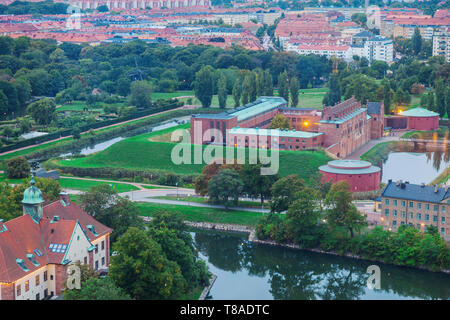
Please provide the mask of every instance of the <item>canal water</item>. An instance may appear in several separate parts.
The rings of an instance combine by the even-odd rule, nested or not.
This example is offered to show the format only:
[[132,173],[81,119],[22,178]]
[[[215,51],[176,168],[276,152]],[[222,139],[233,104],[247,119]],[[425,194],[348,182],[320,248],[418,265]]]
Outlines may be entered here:
[[245,234],[228,233],[198,230],[192,233],[197,248],[201,258],[205,260],[209,269],[217,278],[209,294],[209,299],[250,299],[266,300],[279,299],[284,300],[293,299],[306,300],[329,299],[390,299],[450,299],[450,275],[441,273],[434,273],[415,269],[379,264],[381,272],[381,289],[370,290],[367,286],[368,275],[367,266],[378,263],[361,260],[286,248],[255,244],[248,241]]
[[416,184],[426,183],[427,184],[431,182],[446,169],[450,174],[450,157],[449,152],[434,151],[432,152],[423,152],[419,153],[409,152],[391,152],[385,161],[381,164],[382,168],[382,182],[387,183],[389,179],[396,181],[401,180]]
[[86,156],[106,149],[116,143],[128,137],[146,133],[159,131],[168,128],[176,126],[189,120],[189,117],[181,117],[179,118],[175,118],[171,120],[167,121],[155,126],[155,125],[148,126],[137,129],[124,136],[109,139],[105,141],[91,145],[76,151],[62,154],[58,156],[63,158],[68,157],[75,155],[82,155]]

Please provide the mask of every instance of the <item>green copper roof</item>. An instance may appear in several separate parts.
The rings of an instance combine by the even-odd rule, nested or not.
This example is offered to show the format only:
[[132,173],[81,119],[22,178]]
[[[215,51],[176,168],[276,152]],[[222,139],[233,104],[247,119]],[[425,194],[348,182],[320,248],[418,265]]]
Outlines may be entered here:
[[318,136],[324,133],[307,132],[303,131],[289,130],[271,129],[253,128],[244,128],[236,127],[229,130],[228,133],[231,134],[257,135],[262,136],[277,136],[281,137],[302,138],[309,138]]
[[44,202],[43,198],[42,193],[38,188],[34,186],[35,182],[33,176],[30,182],[31,186],[24,191],[24,193],[22,203],[25,204],[39,204]]
[[419,107],[416,108],[407,110],[399,114],[403,116],[414,117],[430,117],[439,116],[439,114],[435,112]]
[[270,111],[282,105],[286,105],[286,101],[281,97],[260,97],[254,102],[237,109],[230,114],[237,117],[237,121],[241,121],[262,113]]
[[353,112],[342,118],[338,119],[324,120],[320,120],[319,123],[327,123],[338,124],[342,124],[356,116],[366,111],[368,109],[364,108],[361,108]]

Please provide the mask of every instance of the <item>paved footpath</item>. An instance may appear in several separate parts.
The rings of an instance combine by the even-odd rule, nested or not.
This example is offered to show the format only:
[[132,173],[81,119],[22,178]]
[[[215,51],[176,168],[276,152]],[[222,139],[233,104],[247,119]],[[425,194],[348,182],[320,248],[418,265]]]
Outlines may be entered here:
[[395,141],[399,141],[401,136],[406,132],[402,132],[398,135],[383,137],[379,139],[375,139],[371,140],[356,150],[351,154],[344,159],[355,160],[360,160],[360,158],[363,154],[367,152],[375,146],[379,144],[384,142]]

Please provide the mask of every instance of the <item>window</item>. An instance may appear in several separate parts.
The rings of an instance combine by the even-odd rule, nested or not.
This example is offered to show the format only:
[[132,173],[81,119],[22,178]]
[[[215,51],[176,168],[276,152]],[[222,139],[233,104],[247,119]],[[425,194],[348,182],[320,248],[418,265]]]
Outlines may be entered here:
[[410,201],[409,203],[409,207],[412,208],[413,208],[413,202]]
[[421,215],[422,214],[418,213],[417,212],[416,217],[417,220],[421,220]]
[[425,221],[429,221],[429,214],[425,214]]
[[84,264],[87,264],[87,257],[84,257]]
[[401,211],[401,217],[404,218],[405,218],[406,214],[405,211]]
[[445,232],[445,228],[441,228],[441,234],[444,234]]
[[40,300],[40,294],[36,294],[36,300]]
[[441,224],[445,224],[445,217],[441,217]]
[[429,204],[425,204],[425,209],[428,210],[429,210]]
[[438,205],[434,205],[433,208],[434,211],[437,212],[438,212]]
[[19,283],[16,287],[16,296],[20,296],[21,294],[21,286]]
[[36,286],[39,286],[40,282],[40,276],[38,275],[37,274],[35,278]]
[[98,244],[96,244],[95,247],[95,252],[97,255],[98,251]]
[[101,243],[101,249],[104,250],[105,248],[105,243],[103,240]]
[[393,210],[393,216],[396,217],[397,217],[397,210]]
[[401,201],[401,206],[404,207],[406,206],[406,202],[405,201]]
[[421,209],[422,205],[421,207],[421,203],[417,203],[417,209]]
[[397,200],[393,200],[393,205],[396,206],[397,206]]
[[409,213],[409,218],[412,219],[413,219],[413,213]]
[[105,259],[106,258],[102,257],[102,265],[105,265]]
[[95,260],[95,270],[98,270],[98,265],[99,265],[97,260],[96,262]]
[[394,228],[395,227],[397,226],[397,222],[395,219],[392,224]]
[[433,218],[433,222],[437,222],[438,220],[438,219],[437,215],[434,215]]
[[444,213],[446,212],[446,210],[445,206],[442,206],[441,208],[441,212]]
[[385,216],[389,216],[389,209],[385,209]]
[[385,204],[388,205],[389,205],[389,199],[385,199]]
[[43,275],[43,281],[46,282],[48,277],[47,271],[45,271]]
[[25,283],[25,292],[28,292],[29,290],[29,281],[28,279]]

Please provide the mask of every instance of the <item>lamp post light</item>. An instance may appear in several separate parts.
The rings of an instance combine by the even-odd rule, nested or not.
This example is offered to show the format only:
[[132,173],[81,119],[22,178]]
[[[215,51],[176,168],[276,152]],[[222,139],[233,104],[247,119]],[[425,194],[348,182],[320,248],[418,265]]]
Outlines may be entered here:
[[178,189],[178,182],[176,182],[177,192],[177,200],[179,200]]

